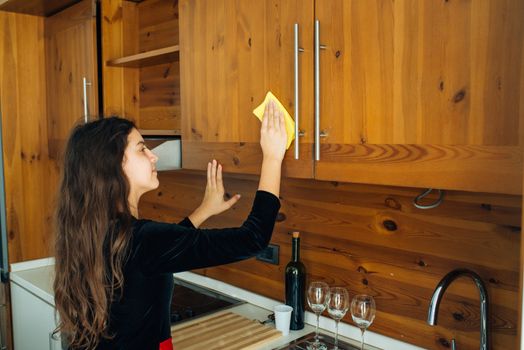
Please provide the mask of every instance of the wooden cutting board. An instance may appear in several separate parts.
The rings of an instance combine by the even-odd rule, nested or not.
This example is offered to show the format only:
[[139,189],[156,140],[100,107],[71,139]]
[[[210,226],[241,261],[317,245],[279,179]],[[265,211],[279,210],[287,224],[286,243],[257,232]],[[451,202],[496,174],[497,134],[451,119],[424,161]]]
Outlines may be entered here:
[[282,333],[271,327],[261,324],[255,320],[251,320],[227,310],[178,325],[172,326],[171,331],[174,346],[175,350],[189,350],[218,349],[222,350],[249,349],[254,350],[259,348],[282,336]]

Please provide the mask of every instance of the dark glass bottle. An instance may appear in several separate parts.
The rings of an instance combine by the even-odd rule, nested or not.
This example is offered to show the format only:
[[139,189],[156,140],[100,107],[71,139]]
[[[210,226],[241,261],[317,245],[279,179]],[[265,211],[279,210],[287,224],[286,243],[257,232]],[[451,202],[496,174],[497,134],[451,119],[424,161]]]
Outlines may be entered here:
[[285,271],[285,293],[286,297],[285,300],[287,305],[294,307],[291,315],[290,330],[298,330],[304,328],[305,298],[305,284],[306,272],[305,267],[300,260],[300,243],[299,232],[293,232],[292,241],[292,260],[287,265]]

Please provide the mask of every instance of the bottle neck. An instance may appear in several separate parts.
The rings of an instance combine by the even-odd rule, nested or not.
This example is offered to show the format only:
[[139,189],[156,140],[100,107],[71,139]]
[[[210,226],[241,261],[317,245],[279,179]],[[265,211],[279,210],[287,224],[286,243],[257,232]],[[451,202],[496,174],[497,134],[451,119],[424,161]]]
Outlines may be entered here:
[[299,261],[300,257],[300,252],[299,248],[300,244],[300,238],[292,238],[292,261],[296,262]]

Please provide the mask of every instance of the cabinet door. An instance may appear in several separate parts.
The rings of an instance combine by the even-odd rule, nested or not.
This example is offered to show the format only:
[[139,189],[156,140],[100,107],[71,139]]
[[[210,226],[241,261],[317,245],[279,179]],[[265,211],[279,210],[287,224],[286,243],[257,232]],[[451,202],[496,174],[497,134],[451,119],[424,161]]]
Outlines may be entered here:
[[524,66],[523,34],[524,2],[517,0],[460,1],[414,0],[385,1],[381,0],[324,0],[316,2],[315,13],[320,22],[320,44],[327,46],[320,53],[320,128],[327,135],[320,140],[320,161],[315,163],[315,175],[317,179],[406,186],[425,187],[520,194],[522,185],[521,152],[519,148],[519,131],[522,127],[524,114],[524,90],[522,86]]
[[13,316],[13,334],[14,348],[22,350],[27,349],[42,349],[57,350],[62,348],[61,342],[53,337],[53,333],[57,325],[55,321],[55,310],[53,306],[47,303],[26,289],[11,281],[11,296]]
[[96,44],[96,2],[92,0],[84,0],[79,3],[60,12],[53,16],[46,18],[45,25],[47,96],[48,129],[49,137],[49,155],[55,159],[62,151],[70,131],[75,124],[83,122],[98,115],[97,53]]
[[313,55],[312,48],[313,0],[263,0],[236,1],[230,0],[184,0],[179,2],[180,19],[180,52],[183,167],[189,169],[205,169],[209,160],[215,158],[223,165],[226,172],[259,174],[262,157],[259,142],[260,121],[251,113],[263,100],[267,91],[271,90],[293,115],[294,103],[294,24],[299,23],[299,45],[305,50],[299,54],[299,104],[300,116],[299,127],[305,134],[300,138],[299,160],[294,160],[294,144],[287,153],[283,169],[284,175],[311,178],[313,174],[312,150],[313,134],[312,112],[313,108]]

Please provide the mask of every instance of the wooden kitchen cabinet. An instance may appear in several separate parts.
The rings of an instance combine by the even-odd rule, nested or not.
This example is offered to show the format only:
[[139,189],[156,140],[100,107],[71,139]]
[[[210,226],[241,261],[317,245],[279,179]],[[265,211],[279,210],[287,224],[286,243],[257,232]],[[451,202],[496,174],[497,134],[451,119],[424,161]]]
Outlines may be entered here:
[[316,2],[315,14],[320,23],[320,43],[327,48],[320,51],[320,128],[327,136],[320,139],[320,160],[315,162],[315,178],[322,180],[334,180],[365,183],[466,190],[470,191],[521,194],[522,184],[522,154],[520,149],[519,131],[524,123],[524,91],[522,85],[524,34],[524,3],[518,0],[500,1],[395,1],[328,0]]
[[78,123],[85,122],[94,118],[98,118],[98,83],[96,21],[96,8],[97,4],[95,0],[84,0],[50,17],[45,18],[46,81],[49,149],[50,158],[58,158],[65,148],[65,143],[73,126]]
[[180,14],[180,61],[181,67],[183,167],[187,169],[206,169],[208,161],[214,158],[224,165],[226,172],[259,174],[262,157],[259,141],[260,121],[251,113],[263,100],[268,90],[272,91],[290,112],[294,109],[294,23],[299,24],[299,45],[304,51],[299,54],[299,73],[298,78],[301,116],[298,127],[305,133],[300,139],[299,160],[294,159],[294,145],[291,146],[284,162],[283,171],[285,176],[308,178],[313,178],[312,146],[313,142],[313,121],[310,115],[313,108],[313,48],[312,44],[313,22],[313,2],[309,0],[281,1],[264,0],[236,1],[229,0],[207,1],[184,0],[179,2]]
[[117,1],[102,1],[102,29],[103,45],[102,52],[104,116],[116,115],[133,120],[143,135],[180,135],[180,101],[178,27],[178,1],[166,0],[146,0],[139,3],[122,0]]
[[[293,146],[287,154],[284,169],[286,176],[350,182],[516,194],[521,194],[522,158],[519,135],[524,116],[522,83],[524,30],[521,19],[524,15],[524,7],[521,1],[387,1],[383,0],[269,1],[180,1],[180,28],[182,111],[183,168],[203,170],[211,157],[217,158],[231,172],[258,173],[262,154],[257,144],[259,123],[250,113],[262,100],[267,90],[272,90],[293,115],[294,106],[293,23],[299,23],[299,42],[304,51],[299,54],[300,127],[306,134],[300,140],[300,161],[293,160]],[[314,54],[314,20],[319,19],[319,127],[318,160],[315,153]]]

